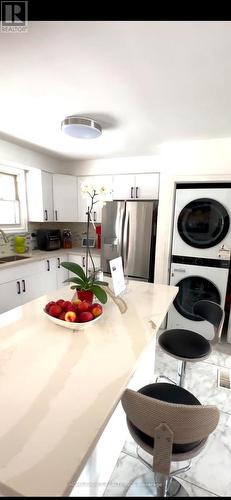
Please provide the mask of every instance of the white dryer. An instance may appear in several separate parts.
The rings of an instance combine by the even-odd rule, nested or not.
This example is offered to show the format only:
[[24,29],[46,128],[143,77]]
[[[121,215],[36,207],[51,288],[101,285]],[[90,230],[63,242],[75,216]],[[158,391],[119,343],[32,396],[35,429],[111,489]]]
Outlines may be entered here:
[[202,185],[208,187],[197,187],[197,184],[188,184],[176,189],[175,211],[174,216],[173,234],[172,255],[197,257],[218,259],[226,257],[225,252],[227,252],[227,258],[229,258],[229,252],[231,248],[231,183],[221,185],[227,187],[216,187],[212,184]]
[[182,261],[177,263],[172,262],[171,267],[170,285],[179,286],[179,291],[169,311],[167,319],[167,329],[181,328],[195,331],[199,333],[209,340],[213,337],[213,327],[207,322],[201,319],[193,313],[193,304],[199,300],[205,299],[213,301],[220,304],[224,309],[229,271],[228,267],[229,261],[220,261],[221,267],[209,267],[203,263],[207,263],[204,259],[198,259],[196,265],[184,263],[191,259],[189,258],[177,258]]

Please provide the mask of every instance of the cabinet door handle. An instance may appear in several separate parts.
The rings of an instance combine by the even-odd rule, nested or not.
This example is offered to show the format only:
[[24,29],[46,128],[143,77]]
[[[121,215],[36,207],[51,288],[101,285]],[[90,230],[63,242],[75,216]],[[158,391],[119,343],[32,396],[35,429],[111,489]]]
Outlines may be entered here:
[[25,281],[23,278],[22,283],[22,291],[25,292],[26,292]]
[[19,281],[15,282],[17,283],[17,294],[20,294],[21,293],[20,282]]
[[47,262],[47,271],[50,271],[50,263],[48,259]]
[[96,211],[94,211],[93,214],[94,214],[93,217],[94,223],[96,220]]
[[56,209],[55,212],[55,220],[58,221],[58,213]]
[[138,198],[138,189],[140,188],[136,187],[136,198]]
[[82,259],[82,266],[85,267],[85,256],[83,256]]
[[60,267],[60,258],[57,258],[58,262],[58,270]]
[[48,212],[45,208],[44,213],[45,211],[45,221],[48,221]]
[[133,195],[134,187],[131,187],[131,197],[133,200]]

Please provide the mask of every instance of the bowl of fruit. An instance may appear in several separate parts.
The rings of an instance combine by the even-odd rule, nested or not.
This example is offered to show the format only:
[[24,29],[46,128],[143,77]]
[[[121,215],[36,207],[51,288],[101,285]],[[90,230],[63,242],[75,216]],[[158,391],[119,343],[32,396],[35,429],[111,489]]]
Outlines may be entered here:
[[62,299],[56,301],[51,301],[47,303],[43,311],[49,320],[60,326],[74,330],[82,330],[92,325],[101,318],[103,314],[103,310],[102,305],[96,302],[89,304],[86,300],[82,300],[74,298],[70,301],[66,301]]

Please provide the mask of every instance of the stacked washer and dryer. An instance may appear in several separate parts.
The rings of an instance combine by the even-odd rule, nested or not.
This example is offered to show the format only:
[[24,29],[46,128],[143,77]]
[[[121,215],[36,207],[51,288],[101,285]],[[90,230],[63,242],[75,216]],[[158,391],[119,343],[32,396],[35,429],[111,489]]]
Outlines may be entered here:
[[[179,287],[179,291],[168,314],[167,323],[167,328],[182,328],[196,331],[209,340],[213,335],[213,327],[193,313],[193,304],[199,300],[206,299],[219,303],[224,309],[228,288],[231,241],[231,184],[202,184],[182,184],[176,187],[176,192],[170,277],[170,284]],[[231,332],[228,332],[227,341],[231,343]]]

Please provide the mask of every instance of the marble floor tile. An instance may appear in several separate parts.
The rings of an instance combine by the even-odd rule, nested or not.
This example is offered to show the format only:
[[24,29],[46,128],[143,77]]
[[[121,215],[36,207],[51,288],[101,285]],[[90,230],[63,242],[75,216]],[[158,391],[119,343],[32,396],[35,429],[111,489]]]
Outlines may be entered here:
[[[231,488],[231,394],[231,390],[217,387],[217,367],[224,367],[231,368],[231,345],[227,344],[217,346],[215,346],[211,355],[206,361],[195,363],[188,363],[186,375],[186,388],[194,394],[202,404],[216,404],[220,410],[220,418],[218,426],[209,438],[205,447],[198,456],[193,459],[191,468],[187,472],[179,474],[178,478],[190,496],[230,496]],[[124,446],[103,496],[123,496],[129,483],[139,475],[147,471],[146,467],[136,459],[124,453],[136,454],[136,444],[128,432]],[[164,353],[156,343],[155,371],[152,382],[154,382],[158,374],[162,373],[175,380],[178,361]],[[142,451],[141,456],[151,463],[150,455]],[[178,468],[180,464],[172,464],[172,469]]]
[[[123,453],[121,453],[106,489],[103,496],[110,497],[124,497],[129,484],[135,479],[142,474],[147,472],[147,468],[137,460]],[[180,482],[187,492],[189,496],[202,497],[218,496],[211,491],[201,488],[198,485],[178,477],[177,480]]]
[[192,466],[190,470],[182,474],[181,473],[181,478],[186,480],[200,487],[208,490],[219,496],[230,496],[231,488],[231,435],[230,431],[231,421],[231,416],[221,412],[220,420],[217,428],[209,438],[206,446],[200,454],[192,460]]

